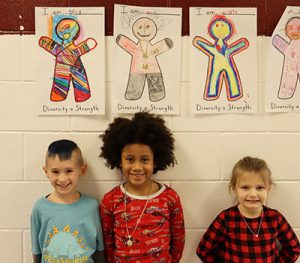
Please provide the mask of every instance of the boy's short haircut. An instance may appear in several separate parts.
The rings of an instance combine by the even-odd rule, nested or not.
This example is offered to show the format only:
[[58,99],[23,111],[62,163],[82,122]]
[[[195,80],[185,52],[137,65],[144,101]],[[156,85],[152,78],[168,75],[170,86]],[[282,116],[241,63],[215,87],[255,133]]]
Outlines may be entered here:
[[76,143],[70,140],[64,139],[60,140],[58,140],[51,143],[48,147],[46,158],[58,156],[60,160],[61,161],[70,160],[73,152],[76,151],[78,152],[78,158],[80,163],[83,163],[83,160],[80,148],[78,146]]

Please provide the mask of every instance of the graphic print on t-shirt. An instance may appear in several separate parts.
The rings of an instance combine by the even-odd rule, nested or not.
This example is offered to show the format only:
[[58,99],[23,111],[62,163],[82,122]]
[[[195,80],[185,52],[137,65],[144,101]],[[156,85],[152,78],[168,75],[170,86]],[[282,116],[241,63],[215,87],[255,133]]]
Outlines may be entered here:
[[83,263],[88,262],[89,256],[87,255],[88,249],[85,245],[82,236],[81,238],[77,229],[72,232],[70,226],[66,225],[61,231],[58,227],[54,226],[52,232],[48,233],[48,238],[46,242],[47,246],[45,248],[43,252],[43,262],[55,262],[66,263],[66,262],[70,263],[81,262]]

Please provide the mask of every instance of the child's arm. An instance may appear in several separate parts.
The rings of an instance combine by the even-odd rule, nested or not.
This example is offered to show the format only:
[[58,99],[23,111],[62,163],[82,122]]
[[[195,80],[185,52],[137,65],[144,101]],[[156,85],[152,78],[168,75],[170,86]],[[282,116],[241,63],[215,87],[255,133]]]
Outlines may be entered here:
[[113,214],[110,210],[109,204],[110,198],[108,198],[104,197],[101,204],[100,205],[100,211],[102,226],[103,234],[103,238],[105,247],[105,251],[107,262],[112,263],[114,263],[114,252],[115,248],[114,237],[114,219]]
[[272,42],[273,46],[279,50],[282,54],[285,54],[285,52],[289,45],[281,36],[277,35],[275,35],[272,40]]
[[41,47],[50,53],[55,56],[62,51],[61,46],[53,40],[45,36],[42,36],[39,40],[39,46]]
[[129,38],[126,36],[121,34],[117,36],[116,41],[117,44],[131,55],[135,52],[137,48],[137,44]]
[[167,51],[173,47],[173,42],[170,38],[166,38],[162,40],[161,40],[153,45],[152,48],[152,54],[155,56],[157,56]]
[[41,227],[41,222],[39,209],[38,201],[33,207],[30,219],[30,227],[31,239],[33,258],[33,263],[41,263],[42,255],[42,249],[40,248],[39,241],[39,235]]
[[222,249],[221,243],[224,242],[224,236],[226,232],[224,217],[224,213],[220,213],[217,217],[211,224],[206,231],[203,236],[197,248],[197,254],[200,259],[205,263],[214,262],[218,262],[218,255],[217,250],[219,249],[217,248]]
[[172,197],[172,201],[169,202],[170,216],[170,224],[171,238],[170,253],[172,257],[172,263],[174,263],[179,262],[182,256],[183,251],[185,242],[185,232],[184,221],[183,212],[179,196],[174,191],[174,194],[171,193],[168,197]]
[[93,38],[89,38],[85,40],[76,46],[76,54],[78,57],[83,55],[94,49],[97,45],[97,43],[95,39]]
[[291,262],[296,262],[300,254],[300,246],[299,241],[297,237],[292,228],[284,217],[284,216],[279,213],[278,216],[278,240],[281,244],[282,248],[280,252],[280,263]]
[[104,251],[102,251],[96,250],[92,257],[93,257],[95,263],[105,263],[107,262],[105,258],[105,254]]
[[37,255],[33,254],[33,263],[41,263],[41,261],[42,255],[40,254],[41,255]]

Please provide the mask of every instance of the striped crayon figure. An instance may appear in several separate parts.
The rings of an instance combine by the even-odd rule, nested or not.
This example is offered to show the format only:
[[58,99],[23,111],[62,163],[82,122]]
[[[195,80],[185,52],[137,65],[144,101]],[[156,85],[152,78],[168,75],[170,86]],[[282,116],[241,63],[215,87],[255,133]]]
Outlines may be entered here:
[[55,28],[55,32],[58,38],[62,40],[61,45],[49,37],[43,36],[39,39],[39,46],[46,50],[51,54],[56,57],[53,82],[52,88],[50,96],[50,100],[55,102],[64,101],[67,97],[69,91],[70,83],[72,80],[74,91],[75,102],[82,102],[88,100],[91,96],[90,88],[86,71],[80,57],[93,49],[97,46],[96,40],[92,38],[88,38],[77,45],[74,42],[78,37],[80,33],[80,27],[77,21],[71,18],[62,18],[57,24]]

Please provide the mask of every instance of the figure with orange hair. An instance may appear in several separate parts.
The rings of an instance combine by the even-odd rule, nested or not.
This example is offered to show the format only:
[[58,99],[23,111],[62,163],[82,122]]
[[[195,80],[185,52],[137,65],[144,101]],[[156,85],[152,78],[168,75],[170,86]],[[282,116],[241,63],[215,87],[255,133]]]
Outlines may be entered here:
[[234,101],[239,99],[243,96],[243,92],[240,78],[238,70],[234,61],[233,56],[244,50],[250,45],[246,38],[241,38],[229,45],[227,42],[232,36],[235,31],[233,23],[225,16],[215,15],[208,26],[208,34],[214,39],[214,43],[212,43],[206,39],[200,36],[196,36],[193,40],[193,45],[209,57],[209,64],[207,72],[207,77],[204,95],[204,100],[215,100],[219,98],[222,86],[224,80],[226,85],[227,95],[227,99],[230,101]]

